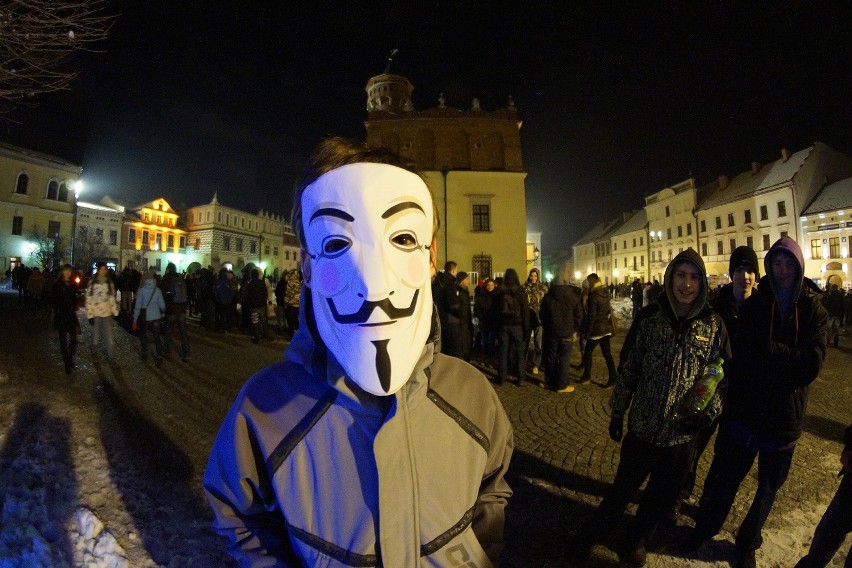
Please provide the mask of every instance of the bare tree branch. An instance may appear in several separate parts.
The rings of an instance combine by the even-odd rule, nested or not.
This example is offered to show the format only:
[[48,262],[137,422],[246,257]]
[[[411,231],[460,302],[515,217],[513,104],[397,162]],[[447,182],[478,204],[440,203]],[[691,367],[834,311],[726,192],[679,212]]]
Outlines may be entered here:
[[7,112],[23,101],[27,101],[40,94],[66,89],[77,74],[69,63],[74,52],[85,51],[93,52],[95,43],[106,40],[115,18],[106,13],[107,0],[0,0],[0,113]]

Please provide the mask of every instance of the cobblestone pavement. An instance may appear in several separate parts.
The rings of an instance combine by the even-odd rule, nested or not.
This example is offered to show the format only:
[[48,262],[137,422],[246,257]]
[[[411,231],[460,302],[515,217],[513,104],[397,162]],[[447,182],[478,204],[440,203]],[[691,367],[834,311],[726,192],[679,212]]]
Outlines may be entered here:
[[[92,330],[84,320],[77,369],[70,380],[63,372],[53,332],[45,321],[30,321],[10,292],[0,292],[0,435],[0,498],[4,479],[16,473],[9,466],[20,455],[31,455],[35,448],[23,448],[12,439],[21,426],[21,408],[32,408],[65,425],[55,438],[65,440],[64,463],[73,470],[68,476],[56,471],[57,478],[73,480],[65,492],[50,493],[49,505],[62,514],[70,514],[81,504],[93,512],[116,537],[133,566],[226,566],[223,540],[211,533],[210,515],[200,491],[200,480],[217,428],[239,388],[250,374],[280,358],[287,343],[281,338],[257,346],[244,334],[219,334],[203,330],[194,319],[190,324],[192,352],[188,365],[171,358],[160,368],[139,361],[136,339],[116,328],[116,359],[108,363],[93,357],[87,345]],[[515,427],[515,454],[508,477],[514,492],[507,513],[507,542],[502,565],[510,568],[569,566],[569,537],[590,515],[614,477],[621,447],[607,438],[609,391],[588,383],[570,394],[557,394],[537,386],[536,377],[528,376],[520,387],[509,383],[495,387]],[[852,380],[848,371],[852,358],[852,337],[842,337],[840,349],[830,349],[825,369],[812,390],[805,433],[797,450],[791,475],[768,522],[765,545],[758,555],[759,567],[792,566],[806,549],[815,526],[835,490],[843,429],[852,417]],[[718,543],[705,550],[703,558],[688,560],[664,554],[649,554],[648,567],[727,566],[732,552],[731,533],[744,515],[755,486],[754,470],[747,479]],[[616,558],[606,547],[596,547],[590,566],[615,566]],[[605,382],[605,366],[597,350],[592,381]],[[712,458],[712,446],[701,459],[700,484]],[[613,340],[613,353],[618,355],[624,332]],[[692,523],[688,515],[682,514],[681,525]],[[482,369],[493,378],[493,369]]]

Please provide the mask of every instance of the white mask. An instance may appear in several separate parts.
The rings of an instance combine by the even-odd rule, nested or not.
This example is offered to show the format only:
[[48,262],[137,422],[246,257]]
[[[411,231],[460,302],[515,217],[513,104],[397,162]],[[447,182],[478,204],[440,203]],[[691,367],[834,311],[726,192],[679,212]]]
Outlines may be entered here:
[[432,239],[433,204],[428,188],[419,176],[401,168],[385,164],[357,163],[340,167],[321,176],[304,190],[302,197],[302,222],[309,265],[305,271],[305,285],[309,287],[318,331],[325,344],[353,381],[366,391],[376,395],[391,395],[402,387],[412,372],[430,332],[432,311],[429,245]]

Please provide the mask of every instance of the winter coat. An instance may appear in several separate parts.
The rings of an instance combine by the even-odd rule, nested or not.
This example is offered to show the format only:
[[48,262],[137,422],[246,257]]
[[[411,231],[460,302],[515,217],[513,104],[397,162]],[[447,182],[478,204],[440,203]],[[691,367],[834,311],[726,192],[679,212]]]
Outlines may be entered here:
[[268,292],[264,281],[259,279],[252,279],[246,287],[243,303],[246,308],[262,308],[266,306],[268,296]]
[[[187,309],[188,303],[174,303],[172,296],[172,279],[184,279],[184,277],[176,272],[167,272],[162,279],[160,285],[160,289],[164,298],[166,306],[165,313],[171,315],[185,314]],[[189,297],[188,281],[185,279],[184,284],[187,289],[187,297]]]
[[54,328],[60,331],[69,332],[75,331],[79,329],[79,322],[76,312],[77,306],[76,289],[70,282],[66,284],[59,275],[52,286],[50,299],[52,303],[54,311]]
[[476,295],[474,301],[474,314],[478,319],[480,329],[484,331],[496,331],[499,327],[499,313],[495,310],[497,293],[496,289],[489,292],[484,289]]
[[162,318],[165,313],[166,307],[164,298],[160,289],[157,287],[155,278],[151,277],[144,280],[141,284],[136,294],[133,316],[134,323],[138,319],[141,309],[146,309],[146,321],[154,321]]
[[470,294],[467,288],[456,285],[454,285],[455,293],[452,303],[449,307],[450,312],[449,315],[456,319],[461,327],[469,331],[472,327],[471,303]]
[[604,285],[598,285],[589,291],[587,302],[586,321],[584,332],[585,338],[592,338],[596,339],[613,333],[611,318],[611,311],[610,298],[608,290]]
[[556,284],[551,286],[541,302],[540,315],[545,336],[553,338],[566,339],[572,338],[573,334],[579,330],[583,317],[582,304],[580,296],[581,292],[578,287],[567,284]]
[[339,362],[310,336],[311,325],[300,325],[283,361],[252,376],[242,389],[219,431],[204,477],[204,487],[215,515],[215,529],[230,538],[229,551],[243,566],[371,566],[404,567],[457,565],[460,558],[468,566],[490,566],[497,561],[503,542],[504,509],[511,492],[504,479],[512,451],[512,426],[487,378],[464,361],[434,352],[434,336],[425,346],[409,381],[391,397],[389,412],[382,405],[386,400],[366,393],[344,378]]
[[90,282],[86,294],[86,299],[85,306],[87,318],[117,316],[119,312],[115,287],[110,278],[106,276],[102,279],[96,276]]
[[722,319],[725,324],[727,332],[732,343],[737,333],[740,308],[736,303],[736,300],[733,294],[733,284],[730,283],[723,286],[715,297],[709,302],[711,307]]
[[[718,357],[731,358],[727,333],[720,316],[712,311],[706,303],[707,286],[705,281],[686,318],[678,318],[672,308],[668,293],[661,293],[656,302],[642,309],[634,320],[622,349],[621,360],[610,404],[613,416],[623,416],[629,408],[628,428],[640,439],[655,446],[667,447],[690,442],[696,435],[681,423],[674,420],[674,415],[686,394],[703,373],[704,369]],[[663,288],[667,291],[671,290],[673,269],[679,260],[687,260],[700,268],[701,274],[705,274],[703,261],[693,250],[688,249],[678,255],[666,269]],[[721,400],[727,386],[723,379],[706,411],[711,420],[721,412]]]
[[[500,318],[500,326],[505,327],[520,326],[524,331],[524,337],[530,328],[527,298],[524,289],[521,287],[511,288],[504,285],[499,288],[495,301]],[[512,294],[519,306],[520,310],[520,315],[511,315],[503,312],[502,307],[503,303],[502,298],[504,294]]]
[[781,444],[792,442],[800,437],[809,394],[809,386],[818,376],[824,362],[827,345],[827,314],[820,301],[819,290],[810,279],[803,278],[801,290],[795,304],[795,310],[786,318],[781,317],[766,274],[761,280],[757,291],[750,296],[740,311],[738,332],[733,345],[733,369],[730,375],[730,387],[722,420],[729,423],[733,422],[746,427],[751,433],[770,438]]
[[302,282],[302,277],[301,272],[297,269],[293,269],[286,274],[286,290],[284,296],[284,304],[291,307],[299,307],[301,294]]

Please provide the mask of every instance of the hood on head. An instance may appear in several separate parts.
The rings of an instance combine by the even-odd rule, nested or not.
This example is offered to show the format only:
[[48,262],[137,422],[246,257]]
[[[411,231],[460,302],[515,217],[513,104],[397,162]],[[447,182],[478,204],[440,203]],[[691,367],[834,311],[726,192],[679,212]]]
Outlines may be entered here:
[[777,298],[779,297],[778,290],[772,268],[772,263],[775,256],[780,253],[789,255],[795,259],[798,274],[793,287],[792,300],[797,300],[802,288],[802,281],[804,274],[804,258],[801,249],[794,239],[787,236],[783,236],[776,241],[771,247],[765,256],[764,261],[764,266],[773,294]]
[[706,303],[708,295],[708,287],[706,279],[706,270],[702,259],[695,250],[688,248],[677,255],[668,265],[665,272],[664,279],[665,298],[673,312],[675,312],[676,301],[674,297],[672,280],[675,268],[683,262],[690,262],[698,268],[701,275],[699,293],[690,311],[687,315],[685,319],[690,319],[696,316],[704,307]]

